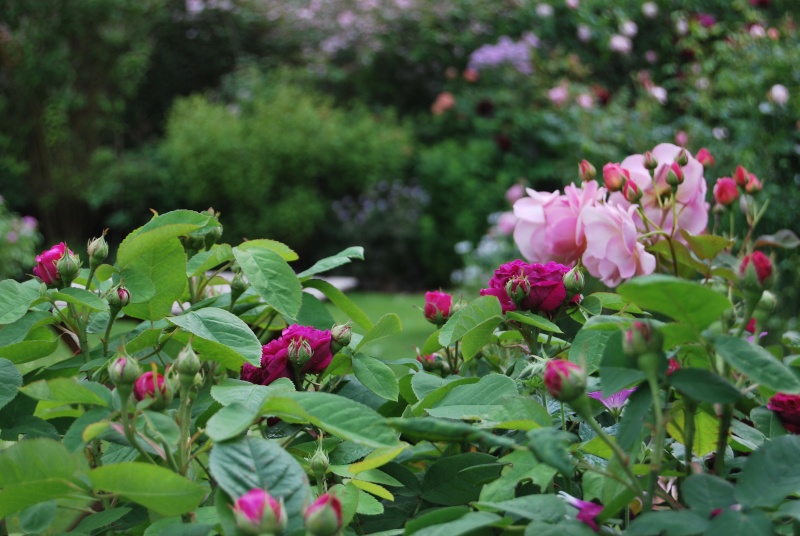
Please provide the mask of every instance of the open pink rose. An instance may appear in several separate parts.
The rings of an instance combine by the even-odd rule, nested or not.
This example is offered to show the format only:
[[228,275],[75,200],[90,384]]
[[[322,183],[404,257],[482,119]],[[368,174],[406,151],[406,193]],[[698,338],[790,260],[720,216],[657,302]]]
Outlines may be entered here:
[[503,312],[517,310],[517,306],[509,293],[509,289],[513,293],[519,293],[518,300],[520,309],[547,312],[555,310],[563,303],[567,296],[563,280],[564,275],[569,271],[568,267],[554,262],[550,262],[544,265],[540,264],[528,264],[521,260],[516,260],[500,266],[488,283],[489,288],[480,290],[480,296],[490,295],[496,296],[500,302]]
[[268,385],[280,378],[293,378],[289,362],[288,353],[289,339],[285,339],[281,337],[270,342],[262,347],[262,352],[261,367],[259,368],[247,363],[243,365],[240,376],[241,379],[255,384]]
[[[659,204],[659,196],[663,198],[669,195],[671,188],[667,182],[667,176],[683,148],[672,144],[664,143],[656,146],[651,152],[658,163],[655,173],[655,184],[644,164],[644,155],[632,155],[623,160],[621,167],[629,171],[630,177],[642,191],[641,205],[649,219],[664,230],[674,235],[678,240],[684,241],[677,230],[684,229],[692,235],[704,234],[708,223],[708,204],[705,200],[707,191],[703,165],[688,153],[688,163],[681,168],[683,177],[676,194],[677,206],[677,222],[673,222],[673,212],[670,203]],[[620,192],[609,196],[609,202],[627,209],[631,205]],[[639,230],[644,232],[644,225],[640,220],[639,216],[635,214],[634,219]]]
[[580,215],[583,208],[595,205],[605,192],[596,182],[585,182],[580,188],[572,184],[564,188],[564,195],[560,195],[558,191],[552,193],[538,192],[528,188],[529,197],[521,199],[514,204],[514,214],[519,220],[514,231],[514,240],[523,256],[529,261],[538,262],[552,261],[568,265],[574,264],[580,257],[585,247],[584,230]]
[[[56,263],[64,254],[67,250],[65,242],[62,242],[53,246],[49,249],[36,256],[35,260],[37,264],[33,269],[33,274],[44,282],[45,284],[50,285],[61,279],[61,277],[56,267]],[[71,250],[69,253],[72,254]]]
[[633,217],[634,205],[626,209],[616,205],[597,205],[583,209],[581,216],[585,231],[586,247],[582,260],[589,273],[598,278],[607,286],[616,287],[622,280],[638,275],[645,275],[653,272],[656,264],[654,256],[646,251],[643,244],[637,241],[638,234]]
[[330,330],[319,330],[309,326],[302,326],[297,324],[293,324],[285,329],[282,334],[282,338],[288,340],[290,345],[293,341],[296,343],[307,342],[310,346],[312,352],[312,356],[302,367],[301,371],[315,374],[323,372],[330,363],[333,356],[331,349],[331,334]]

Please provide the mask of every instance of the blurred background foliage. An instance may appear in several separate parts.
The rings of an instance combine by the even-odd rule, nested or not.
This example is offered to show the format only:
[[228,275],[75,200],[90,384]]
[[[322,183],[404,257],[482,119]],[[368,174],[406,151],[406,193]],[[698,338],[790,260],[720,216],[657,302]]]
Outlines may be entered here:
[[[493,251],[482,238],[499,232],[488,220],[509,207],[503,192],[518,182],[544,191],[577,181],[577,162],[586,157],[598,168],[666,141],[678,141],[694,152],[707,146],[717,161],[706,177],[712,183],[742,164],[761,178],[771,205],[759,230],[798,229],[795,213],[800,203],[800,86],[798,4],[793,0],[622,0],[611,3],[602,0],[269,0],[0,0],[0,193],[12,212],[37,217],[45,243],[64,241],[77,244],[109,227],[114,241],[145,222],[152,211],[213,208],[221,212],[227,241],[265,237],[286,241],[308,263],[350,245],[365,245],[368,262],[346,268],[355,271],[366,289],[416,289],[453,286],[451,275],[481,261],[468,252]],[[785,315],[797,315],[800,298],[796,255],[778,250]]]

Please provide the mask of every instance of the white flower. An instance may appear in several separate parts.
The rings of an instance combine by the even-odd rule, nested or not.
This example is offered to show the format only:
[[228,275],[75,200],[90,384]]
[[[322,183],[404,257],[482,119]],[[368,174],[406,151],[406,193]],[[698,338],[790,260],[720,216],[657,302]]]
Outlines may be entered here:
[[656,17],[658,13],[658,6],[653,2],[646,2],[642,4],[642,12],[645,17],[652,19]]
[[631,40],[627,37],[619,34],[615,34],[610,38],[609,45],[609,49],[613,51],[628,55],[632,49],[632,44]]
[[577,28],[577,35],[580,41],[585,42],[589,41],[592,36],[592,31],[590,27],[581,23]]
[[679,35],[685,35],[688,31],[689,28],[688,23],[685,19],[679,19],[676,23],[676,31],[677,31]]
[[535,9],[537,15],[543,18],[547,18],[553,15],[554,10],[551,5],[546,3],[542,3],[537,5]]
[[754,24],[750,29],[750,35],[755,38],[761,38],[765,37],[766,33],[763,27],[757,24]]
[[665,88],[658,86],[653,86],[649,91],[652,97],[662,105],[667,102],[667,92]]
[[620,26],[620,32],[625,36],[630,37],[634,37],[638,32],[638,26],[632,21],[628,20],[623,22]]
[[784,106],[788,102],[789,96],[788,90],[783,84],[777,84],[773,85],[769,91],[768,96],[771,101],[780,106]]

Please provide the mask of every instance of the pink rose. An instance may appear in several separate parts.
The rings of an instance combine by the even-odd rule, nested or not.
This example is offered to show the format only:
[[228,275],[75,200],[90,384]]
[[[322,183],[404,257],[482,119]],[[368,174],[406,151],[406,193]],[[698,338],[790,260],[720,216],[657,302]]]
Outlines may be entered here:
[[616,205],[598,205],[584,208],[581,216],[585,231],[586,247],[582,261],[589,273],[598,278],[605,284],[611,287],[617,286],[622,280],[638,275],[647,275],[654,271],[656,264],[654,256],[645,251],[644,245],[637,241],[637,230],[633,219],[634,205],[626,209]]
[[318,499],[307,508],[304,514],[304,520],[306,529],[310,534],[315,536],[332,535],[338,534],[342,526],[342,506],[340,501],[336,496],[326,493],[318,497]]
[[[667,202],[662,208],[657,197],[667,195],[671,188],[667,181],[667,175],[674,170],[672,165],[677,160],[682,148],[672,144],[665,143],[657,145],[651,152],[658,164],[655,173],[655,186],[649,172],[645,167],[644,155],[632,155],[623,160],[621,166],[630,172],[630,179],[636,183],[642,193],[641,205],[648,218],[657,225],[680,241],[684,241],[677,230],[684,229],[692,235],[704,234],[708,223],[708,204],[705,200],[707,187],[703,174],[704,166],[687,152],[688,162],[681,169],[683,177],[676,193],[677,211],[677,222],[673,223],[673,213],[671,205]],[[610,204],[616,204],[626,209],[631,206],[621,193],[613,193],[609,198]],[[644,231],[644,226],[637,214],[633,218],[639,230]]]
[[250,535],[281,533],[285,527],[287,520],[287,516],[282,502],[275,499],[263,489],[255,488],[240,496],[233,505],[233,511],[237,526],[243,533]]
[[146,398],[156,398],[156,383],[157,385],[162,397],[167,397],[167,388],[165,384],[165,379],[163,375],[156,373],[155,376],[151,370],[140,375],[134,384],[133,394],[138,401],[142,401]]
[[498,219],[496,226],[497,232],[503,235],[511,235],[514,231],[517,222],[517,218],[513,212],[503,212]]
[[713,189],[713,194],[716,202],[721,205],[728,206],[732,204],[739,196],[739,191],[736,183],[734,179],[728,177],[724,177],[718,179]]
[[261,367],[259,368],[247,363],[243,365],[240,376],[241,379],[255,384],[268,385],[280,378],[293,378],[288,357],[288,352],[289,340],[282,337],[269,342],[262,347],[262,352]]
[[333,355],[331,351],[331,334],[330,330],[319,330],[312,327],[294,324],[283,330],[282,338],[287,340],[289,344],[298,344],[304,341],[310,345],[312,355],[308,361],[302,365],[301,371],[315,374],[323,372],[331,362]]
[[559,195],[558,191],[551,193],[538,192],[528,188],[529,196],[514,203],[514,214],[519,219],[514,231],[514,240],[523,256],[530,261],[540,262],[553,261],[568,265],[574,264],[580,257],[585,246],[583,225],[580,218],[581,211],[586,207],[594,205],[606,192],[593,181],[584,183],[581,187],[570,185],[564,188],[564,195]]
[[581,366],[573,362],[559,359],[553,359],[547,362],[543,379],[546,387],[551,396],[560,401],[567,402],[574,400],[585,392],[586,384],[586,372]]
[[488,284],[489,288],[480,290],[480,296],[490,295],[496,296],[500,302],[504,312],[517,310],[517,305],[509,292],[517,296],[520,309],[547,312],[557,309],[565,300],[567,296],[562,277],[570,270],[566,266],[553,262],[545,264],[528,264],[521,260],[516,260],[500,266]]
[[452,295],[439,291],[431,291],[425,294],[424,316],[429,322],[442,326],[450,316],[452,304]]
[[[62,242],[36,256],[35,260],[37,264],[33,269],[33,274],[46,284],[51,285],[62,278],[56,268],[57,261],[67,252],[66,243]],[[73,254],[70,250],[69,254]]]
[[626,181],[630,178],[629,172],[616,163],[607,163],[603,168],[603,178],[606,189],[610,192],[616,192],[621,190]]

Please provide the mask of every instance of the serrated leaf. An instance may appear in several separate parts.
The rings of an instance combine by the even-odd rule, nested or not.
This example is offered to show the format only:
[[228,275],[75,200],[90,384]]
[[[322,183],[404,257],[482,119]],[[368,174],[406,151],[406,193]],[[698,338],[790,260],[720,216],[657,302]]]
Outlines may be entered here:
[[187,236],[196,230],[207,226],[214,217],[189,210],[176,210],[155,217],[146,224],[128,235],[120,245],[117,254],[117,262],[120,267],[130,266],[132,262],[146,252],[158,248],[160,244],[175,239],[181,236]]
[[233,253],[242,271],[252,287],[265,302],[281,314],[292,319],[296,317],[300,309],[302,298],[302,288],[295,273],[283,258],[272,250],[255,248],[247,250],[234,248]]
[[73,287],[69,287],[59,290],[53,290],[49,291],[50,296],[55,300],[60,300],[75,305],[87,308],[94,311],[108,311],[108,303],[100,298],[92,292],[82,289]]
[[721,236],[708,234],[694,236],[685,230],[681,228],[680,232],[682,236],[687,242],[692,251],[701,259],[708,260],[712,260],[720,253],[731,247],[734,242]]
[[267,239],[257,239],[245,241],[236,247],[239,249],[245,251],[256,249],[268,249],[275,252],[288,262],[296,261],[299,258],[296,252],[293,251],[290,247],[283,243],[278,241]]
[[437,417],[458,418],[484,415],[502,405],[504,398],[518,395],[516,382],[507,376],[500,374],[489,374],[479,379],[477,383],[465,385],[458,385],[451,390],[439,401],[426,410],[432,416]]
[[741,392],[732,384],[722,377],[706,369],[692,368],[682,368],[669,374],[668,381],[673,387],[692,399],[703,402],[720,403],[730,403],[738,401],[742,396]]
[[363,337],[356,347],[356,351],[360,350],[364,347],[378,340],[399,333],[403,329],[398,315],[394,313],[388,313],[381,318]]
[[58,402],[65,404],[90,404],[102,406],[108,406],[108,402],[94,392],[94,391],[71,378],[57,378],[52,380],[41,380],[31,383],[20,389],[26,395],[38,400]]
[[703,474],[695,474],[688,477],[683,483],[681,487],[682,499],[694,510],[698,510],[709,515],[714,510],[718,508],[723,509],[733,505],[736,501],[734,493],[734,487],[731,483],[713,475]]
[[358,246],[347,248],[337,254],[318,261],[308,269],[296,275],[300,279],[305,279],[313,275],[329,271],[337,267],[350,263],[352,259],[364,260],[364,251],[363,247]]
[[13,363],[6,359],[0,359],[0,410],[15,398],[23,380],[22,376]]
[[186,253],[177,237],[153,242],[148,249],[143,250],[135,256],[124,260],[117,258],[123,270],[131,268],[143,274],[152,281],[155,288],[155,293],[151,299],[143,303],[131,303],[123,309],[124,313],[135,318],[146,320],[158,320],[167,316],[171,313],[174,302],[181,298],[187,283],[185,272]]
[[407,443],[402,443],[395,447],[382,448],[374,450],[362,461],[354,463],[349,466],[349,470],[352,474],[356,475],[361,472],[380,467],[391,461],[409,447]]
[[362,354],[356,354],[352,360],[352,365],[355,376],[361,383],[371,391],[382,398],[394,401],[398,399],[399,391],[398,380],[391,368],[379,360]]
[[[499,477],[502,466],[496,463],[496,457],[484,453],[470,452],[462,454],[440,458],[429,467],[422,481],[422,498],[435,504],[453,506],[467,503],[478,500],[481,487],[486,482],[487,478]],[[469,471],[464,470],[477,467],[481,469]]]
[[234,402],[215,413],[208,421],[205,428],[205,432],[214,442],[222,442],[233,438],[245,432],[254,421],[258,415],[256,411],[237,402]]
[[795,463],[800,455],[800,437],[792,435],[786,435],[773,439],[748,456],[737,481],[735,493],[738,502],[748,507],[773,507],[779,504],[786,496],[796,493],[800,488],[800,465]]
[[511,320],[515,320],[524,324],[531,325],[548,332],[559,333],[564,333],[557,325],[546,319],[538,315],[532,313],[526,312],[508,311],[505,316]]
[[38,288],[30,284],[25,285],[12,280],[4,280],[0,282],[0,324],[9,324],[23,317],[27,312],[30,306],[39,296]]
[[167,318],[169,322],[179,327],[195,336],[192,343],[193,347],[200,355],[204,359],[217,362],[229,369],[238,370],[244,361],[259,367],[262,355],[262,345],[247,324],[236,316],[222,309],[212,307],[208,307],[195,311],[191,311],[179,316]]
[[225,406],[238,403],[253,411],[259,411],[265,400],[270,394],[280,390],[293,390],[294,388],[290,380],[279,379],[268,386],[258,385],[252,383],[231,378],[225,378],[219,384],[212,386],[210,394],[216,401]]
[[503,320],[501,307],[499,302],[495,296],[484,296],[478,298],[451,316],[439,332],[439,342],[446,347],[456,342],[469,332],[484,323],[496,320],[497,324]]
[[186,272],[188,277],[203,275],[208,271],[216,267],[234,260],[234,258],[231,246],[227,244],[216,244],[209,250],[200,252],[194,255],[187,263],[187,268]]

